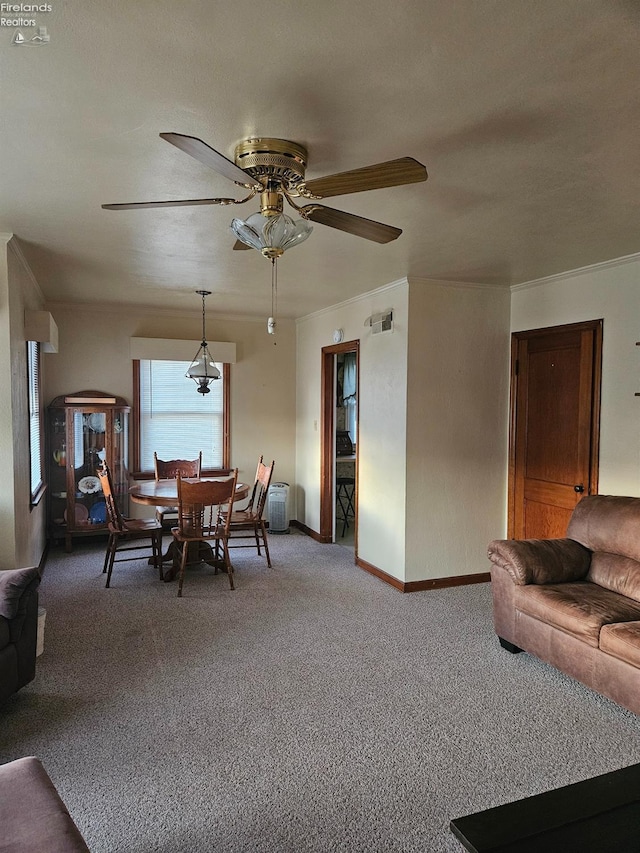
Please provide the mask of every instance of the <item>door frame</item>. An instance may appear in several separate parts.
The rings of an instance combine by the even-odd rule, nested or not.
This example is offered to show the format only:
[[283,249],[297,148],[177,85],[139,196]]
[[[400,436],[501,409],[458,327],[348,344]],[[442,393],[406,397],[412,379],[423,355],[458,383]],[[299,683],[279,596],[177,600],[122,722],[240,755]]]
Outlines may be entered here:
[[335,461],[335,355],[351,352],[356,354],[357,388],[356,404],[357,422],[355,476],[356,481],[354,506],[355,510],[354,524],[355,528],[354,544],[356,558],[358,551],[358,498],[359,436],[360,421],[359,414],[360,392],[360,340],[354,340],[321,348],[321,425],[320,496],[320,541],[327,543],[333,542],[335,503],[334,479]]
[[563,325],[534,329],[512,333],[511,339],[509,437],[508,484],[508,517],[507,538],[513,538],[515,529],[516,473],[516,437],[518,386],[518,356],[519,344],[521,340],[564,331],[593,331],[592,395],[591,440],[589,482],[586,494],[598,494],[599,462],[600,415],[602,367],[602,353],[603,319]]

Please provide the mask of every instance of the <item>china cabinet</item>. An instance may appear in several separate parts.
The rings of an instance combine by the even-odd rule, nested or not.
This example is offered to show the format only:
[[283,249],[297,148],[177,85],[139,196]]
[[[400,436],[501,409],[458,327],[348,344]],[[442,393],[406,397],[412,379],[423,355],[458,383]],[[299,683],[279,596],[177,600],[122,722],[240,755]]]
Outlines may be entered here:
[[107,528],[106,506],[96,472],[104,460],[109,466],[119,507],[125,516],[128,511],[129,468],[128,457],[130,408],[124,398],[97,391],[83,391],[54,398],[48,409],[48,504],[50,537],[59,541],[64,537],[66,550],[71,552],[73,536],[104,534]]

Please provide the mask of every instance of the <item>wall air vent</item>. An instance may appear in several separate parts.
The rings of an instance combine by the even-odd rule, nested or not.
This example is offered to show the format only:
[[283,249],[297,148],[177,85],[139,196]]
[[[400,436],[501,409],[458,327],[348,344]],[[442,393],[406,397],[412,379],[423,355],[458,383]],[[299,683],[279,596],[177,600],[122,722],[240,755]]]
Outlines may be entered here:
[[380,334],[384,332],[393,332],[393,311],[390,309],[372,315],[366,320],[364,325],[371,327],[371,334],[374,335]]

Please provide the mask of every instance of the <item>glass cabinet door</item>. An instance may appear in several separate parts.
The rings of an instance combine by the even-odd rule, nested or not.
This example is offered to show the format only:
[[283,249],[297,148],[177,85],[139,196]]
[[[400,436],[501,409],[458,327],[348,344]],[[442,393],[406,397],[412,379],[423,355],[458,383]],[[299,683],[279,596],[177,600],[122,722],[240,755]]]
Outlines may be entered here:
[[129,510],[129,476],[128,457],[129,435],[129,412],[115,410],[111,413],[113,418],[113,427],[111,431],[112,448],[111,453],[112,464],[110,465],[116,499],[121,513],[126,516]]
[[70,508],[72,515],[67,521],[71,529],[81,529],[93,525],[104,525],[106,521],[106,508],[97,471],[106,453],[107,411],[93,411],[73,410],[71,424],[72,434],[72,455],[68,469],[71,478],[70,489],[73,496]]

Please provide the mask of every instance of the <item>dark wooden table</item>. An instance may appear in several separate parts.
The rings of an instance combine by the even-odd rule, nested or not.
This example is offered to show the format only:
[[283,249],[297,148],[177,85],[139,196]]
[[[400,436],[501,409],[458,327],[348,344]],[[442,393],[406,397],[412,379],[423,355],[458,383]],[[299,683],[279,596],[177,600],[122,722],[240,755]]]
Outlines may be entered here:
[[[149,506],[159,506],[172,507],[178,504],[177,479],[161,479],[157,480],[142,481],[137,483],[128,490],[132,500],[137,503]],[[250,485],[237,482],[234,502],[247,498],[249,491]],[[228,477],[201,477],[185,479],[189,483],[208,481],[224,480]]]
[[640,763],[631,766],[557,789],[450,821],[450,829],[467,850],[473,853],[638,853],[640,849]]

